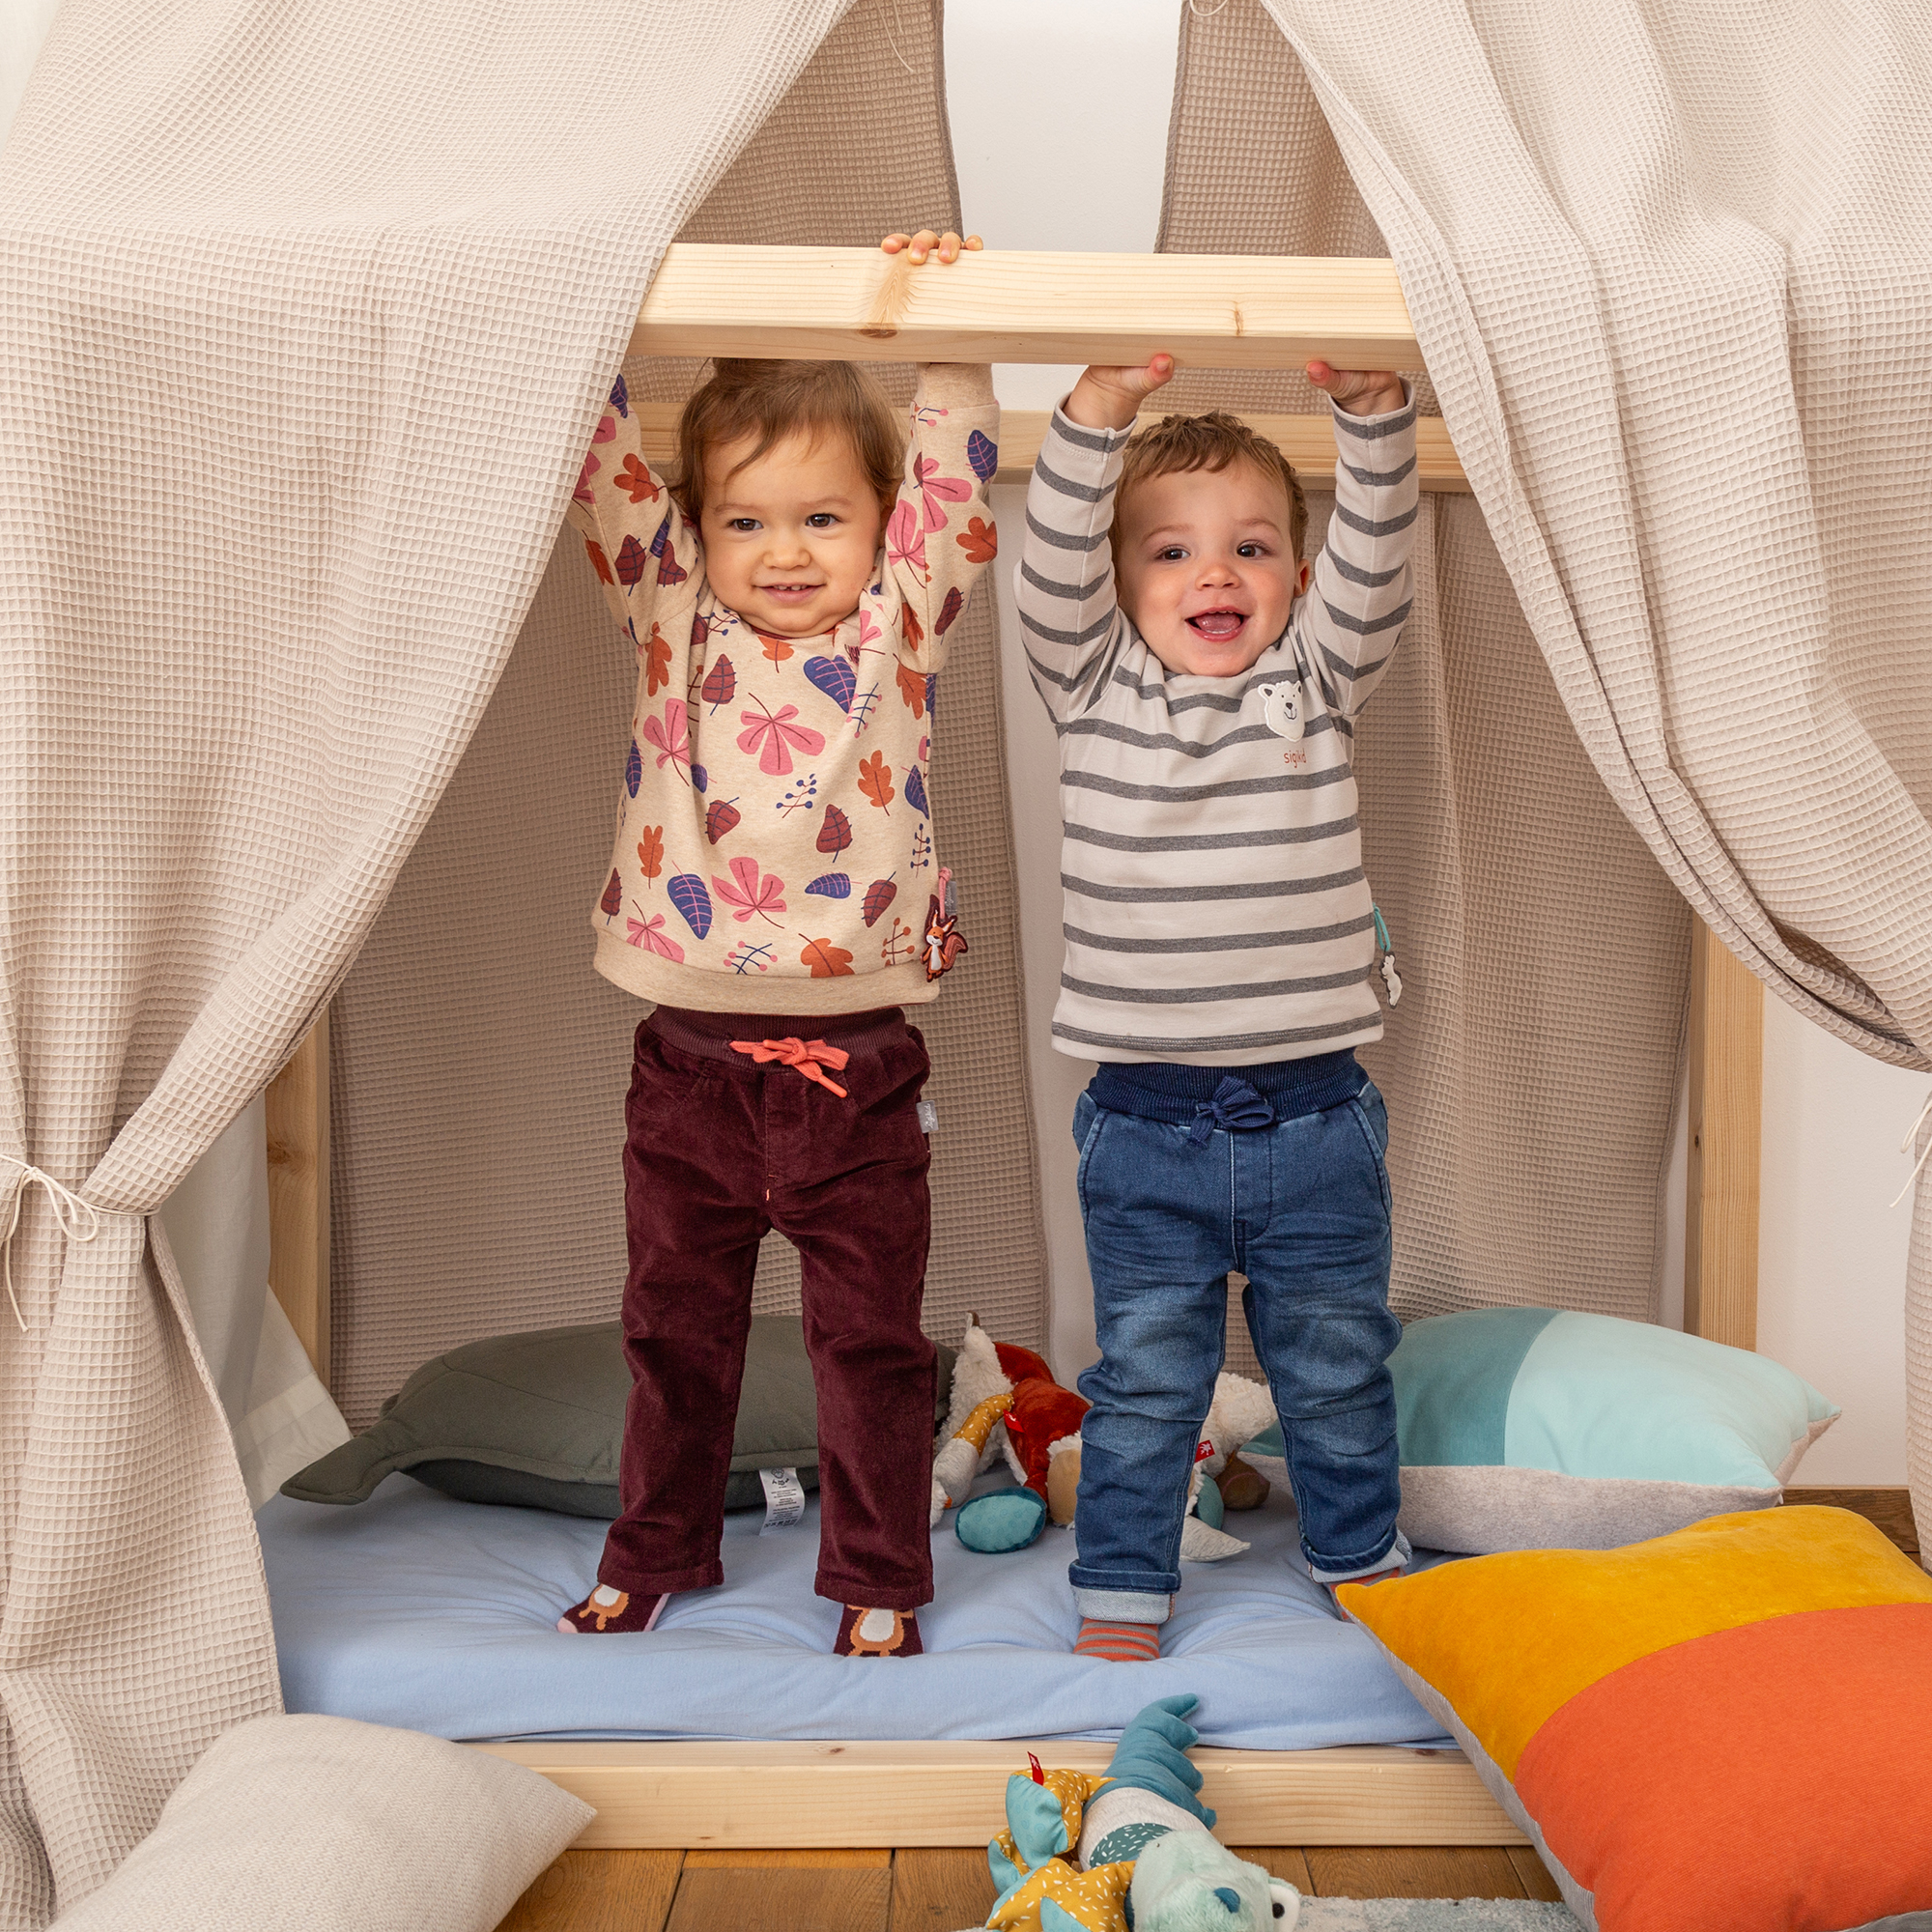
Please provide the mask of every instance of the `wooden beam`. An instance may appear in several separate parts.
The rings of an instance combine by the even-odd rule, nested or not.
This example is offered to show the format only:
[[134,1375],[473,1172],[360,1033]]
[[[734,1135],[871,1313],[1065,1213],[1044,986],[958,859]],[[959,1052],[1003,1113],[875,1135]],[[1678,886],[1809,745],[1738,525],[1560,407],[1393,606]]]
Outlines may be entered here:
[[1763,987],[1700,921],[1694,925],[1690,1023],[1690,1074],[1685,1278],[1685,1331],[1747,1350],[1755,1348],[1761,1144]]
[[328,1174],[329,1145],[328,1018],[326,1010],[266,1092],[270,1244],[270,1284],[326,1387],[329,1377],[330,1333]]
[[[1051,1742],[591,1743],[484,1745],[475,1747],[527,1766],[594,1805],[599,1813],[577,1842],[580,1846],[669,1848],[982,1846],[1003,1828],[1006,1780],[1032,1749],[1046,1762],[1098,1773],[1113,1755],[1110,1743]],[[1524,1844],[1463,1753],[1388,1746],[1281,1752],[1203,1748],[1191,1754],[1206,1778],[1202,1798],[1221,1814],[1216,1831],[1227,1842],[1318,1844]]]
[[[1334,435],[1329,416],[1243,413],[1241,419],[1283,451],[1305,484],[1320,488],[1332,487],[1335,458]],[[1003,410],[995,484],[1024,485],[1030,475],[1047,428],[1049,413],[1043,411]],[[1442,493],[1468,494],[1470,487],[1440,417],[1422,417],[1417,420],[1419,487]],[[668,472],[676,459],[677,405],[634,403],[647,461],[662,471]],[[1162,412],[1155,410],[1145,419],[1157,420]]]
[[944,268],[865,248],[746,247],[679,243],[668,248],[639,312],[630,347],[638,355],[1041,363],[1128,363],[1165,350],[1185,366],[1234,369],[1293,368],[1317,355],[1346,368],[1419,370],[1423,364],[1393,264],[1388,259],[1005,252],[972,253]]

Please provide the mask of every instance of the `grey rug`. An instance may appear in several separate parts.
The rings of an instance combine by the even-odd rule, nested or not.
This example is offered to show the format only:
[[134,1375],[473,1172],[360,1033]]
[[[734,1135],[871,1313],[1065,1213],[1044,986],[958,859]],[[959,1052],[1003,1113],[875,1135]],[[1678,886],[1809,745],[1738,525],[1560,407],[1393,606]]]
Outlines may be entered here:
[[1577,1932],[1578,1922],[1565,1905],[1523,1901],[1478,1899],[1401,1899],[1356,1900],[1304,1896],[1295,1932]]

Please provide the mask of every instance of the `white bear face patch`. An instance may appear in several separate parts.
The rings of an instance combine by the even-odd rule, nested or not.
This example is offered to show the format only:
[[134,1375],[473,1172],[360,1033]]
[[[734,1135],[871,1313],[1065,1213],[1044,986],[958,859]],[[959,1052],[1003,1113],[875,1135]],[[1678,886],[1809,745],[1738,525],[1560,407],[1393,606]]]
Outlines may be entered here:
[[1294,680],[1257,686],[1264,700],[1264,721],[1270,731],[1289,742],[1297,742],[1304,736],[1305,721],[1301,685]]

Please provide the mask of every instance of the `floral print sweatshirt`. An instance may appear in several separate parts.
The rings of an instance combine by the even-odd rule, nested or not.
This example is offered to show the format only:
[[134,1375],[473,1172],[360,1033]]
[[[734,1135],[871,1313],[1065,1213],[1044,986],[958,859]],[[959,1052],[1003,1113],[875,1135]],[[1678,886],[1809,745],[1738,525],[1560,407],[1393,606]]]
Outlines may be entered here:
[[850,616],[817,638],[781,638],[755,631],[709,590],[699,534],[644,459],[639,423],[619,377],[568,509],[639,667],[632,733],[617,803],[614,850],[594,914],[599,972],[650,1002],[713,1011],[835,1013],[926,1002],[962,944],[950,923],[928,796],[936,677],[968,595],[997,546],[986,492],[997,466],[998,409],[984,366],[940,364],[922,368],[903,478],[872,581]]

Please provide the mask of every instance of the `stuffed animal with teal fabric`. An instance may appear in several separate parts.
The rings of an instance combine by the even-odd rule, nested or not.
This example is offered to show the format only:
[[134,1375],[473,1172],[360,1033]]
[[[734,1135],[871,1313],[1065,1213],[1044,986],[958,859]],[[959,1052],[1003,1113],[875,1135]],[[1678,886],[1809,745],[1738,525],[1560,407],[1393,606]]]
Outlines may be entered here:
[[1235,1857],[1210,1834],[1215,1815],[1198,1803],[1201,1776],[1184,1754],[1199,1735],[1184,1719],[1199,1700],[1185,1693],[1150,1703],[1128,1725],[1105,1773],[1097,1776],[1066,1770],[1044,1771],[1030,1757],[1030,1772],[1010,1777],[1007,1795],[1008,1829],[988,1846],[989,1864],[999,1896],[984,1925],[1002,1932],[1293,1932],[1301,1902],[1295,1888]]

